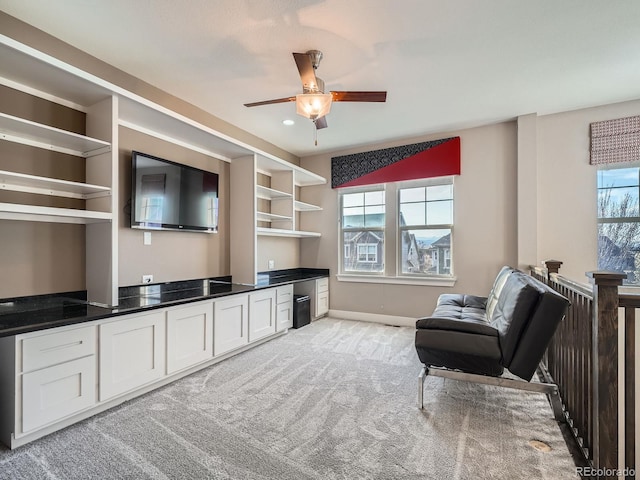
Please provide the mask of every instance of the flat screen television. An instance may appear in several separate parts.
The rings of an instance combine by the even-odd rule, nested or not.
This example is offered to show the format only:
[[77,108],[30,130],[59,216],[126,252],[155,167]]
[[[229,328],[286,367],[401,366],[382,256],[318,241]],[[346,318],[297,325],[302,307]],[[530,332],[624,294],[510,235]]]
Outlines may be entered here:
[[162,229],[204,232],[209,233],[218,232],[218,174],[180,164],[144,153],[132,151],[132,180],[131,227],[143,229]]

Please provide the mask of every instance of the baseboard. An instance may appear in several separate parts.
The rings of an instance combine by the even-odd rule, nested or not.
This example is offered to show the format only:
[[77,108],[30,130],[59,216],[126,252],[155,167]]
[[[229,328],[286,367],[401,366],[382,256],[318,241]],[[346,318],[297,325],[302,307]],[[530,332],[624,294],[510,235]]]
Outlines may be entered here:
[[350,320],[363,321],[399,326],[415,327],[416,318],[391,315],[377,314],[338,310],[332,310],[329,311],[329,316],[334,318]]

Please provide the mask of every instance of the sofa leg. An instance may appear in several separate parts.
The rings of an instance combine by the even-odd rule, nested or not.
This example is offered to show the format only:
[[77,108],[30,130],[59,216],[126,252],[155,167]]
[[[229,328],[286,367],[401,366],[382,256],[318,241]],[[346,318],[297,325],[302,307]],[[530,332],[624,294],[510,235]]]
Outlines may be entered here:
[[554,415],[556,421],[561,422],[565,422],[566,420],[560,395],[557,386],[556,386],[554,390],[548,393],[547,396],[551,405]]
[[424,380],[427,374],[428,374],[427,368],[425,365],[421,370],[421,371],[418,377],[418,407],[419,409],[423,409],[423,402],[424,384]]

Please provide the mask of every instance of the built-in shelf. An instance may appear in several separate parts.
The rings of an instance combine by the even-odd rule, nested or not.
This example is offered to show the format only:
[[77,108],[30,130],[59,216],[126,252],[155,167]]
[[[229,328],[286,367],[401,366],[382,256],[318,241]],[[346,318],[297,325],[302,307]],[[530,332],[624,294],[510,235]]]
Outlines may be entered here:
[[268,236],[291,237],[300,238],[315,237],[319,237],[322,235],[317,232],[297,231],[284,229],[277,229],[271,228],[257,227],[256,230],[257,235],[262,236]]
[[323,177],[300,167],[280,159],[258,155],[257,154],[256,163],[256,167],[259,172],[270,175],[274,172],[288,171],[289,172],[293,171],[294,183],[297,186],[301,186],[320,185],[324,184],[328,181]]
[[256,219],[259,221],[269,222],[276,221],[288,221],[292,220],[292,217],[283,215],[280,215],[263,212],[256,212]]
[[83,224],[110,221],[112,218],[112,213],[74,209],[17,204],[4,203],[0,203],[0,219],[62,223],[70,223]]
[[294,203],[294,209],[297,211],[321,211],[323,207],[321,207],[303,202],[296,200]]
[[83,199],[93,198],[110,194],[111,188],[107,187],[77,182],[68,181],[50,178],[0,170],[0,189],[30,193],[63,197]]
[[291,198],[292,194],[273,189],[259,185],[256,185],[256,195],[258,198],[270,200],[278,199]]
[[0,112],[0,139],[82,157],[86,157],[99,154],[110,150],[111,145],[107,142],[35,122],[5,114]]

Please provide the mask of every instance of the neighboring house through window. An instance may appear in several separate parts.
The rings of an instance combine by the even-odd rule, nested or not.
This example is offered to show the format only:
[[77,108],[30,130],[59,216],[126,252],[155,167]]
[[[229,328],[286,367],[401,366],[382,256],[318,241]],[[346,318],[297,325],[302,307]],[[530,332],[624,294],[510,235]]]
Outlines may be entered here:
[[[453,273],[452,260],[453,200],[453,177],[441,178],[372,186],[367,188],[340,191],[341,225],[341,251],[343,255],[340,266],[340,274],[375,274],[387,277],[451,277]],[[385,266],[385,230],[392,227],[385,223],[390,216],[397,219],[393,236],[387,235],[388,249],[396,251],[396,260]]]
[[341,250],[344,254],[341,264],[343,272],[372,273],[376,274],[383,273],[384,269],[385,208],[385,192],[380,186],[374,189],[345,193],[341,194],[341,226],[342,232],[341,239],[343,247]]
[[399,213],[400,255],[401,261],[398,270],[398,275],[451,275],[451,235],[453,223],[453,185],[450,179],[434,179],[421,186],[414,186],[399,189]]

